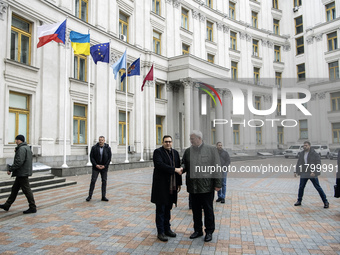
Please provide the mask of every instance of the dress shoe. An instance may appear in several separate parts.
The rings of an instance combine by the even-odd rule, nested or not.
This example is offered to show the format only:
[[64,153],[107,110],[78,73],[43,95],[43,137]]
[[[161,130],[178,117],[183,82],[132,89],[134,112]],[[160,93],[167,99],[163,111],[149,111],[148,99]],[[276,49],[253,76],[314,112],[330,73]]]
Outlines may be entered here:
[[190,237],[190,239],[194,239],[198,237],[203,236],[203,232],[194,232]]
[[6,211],[10,210],[9,209],[9,207],[8,207],[4,204],[0,204],[0,208]]
[[90,201],[92,197],[90,196],[89,195],[86,199],[87,203],[88,202]]
[[324,208],[329,208],[329,202],[325,202],[327,203],[324,203]]
[[222,198],[219,198],[215,201],[217,202],[221,202],[222,200]]
[[36,209],[30,208],[28,210],[24,211],[23,210],[23,214],[26,214],[35,213],[38,211]]
[[171,230],[167,230],[169,231],[165,231],[164,234],[167,236],[172,237],[176,237],[176,233]]
[[207,233],[204,239],[205,242],[210,242],[212,239],[212,234],[211,233]]
[[162,234],[158,234],[157,237],[160,241],[167,242],[168,240],[168,239],[165,235],[164,233],[160,233]]
[[301,205],[301,201],[297,201],[294,205],[295,206],[300,206]]
[[225,203],[225,199],[222,199],[221,202],[223,205]]
[[102,197],[101,201],[105,201],[108,202],[109,201],[106,197]]

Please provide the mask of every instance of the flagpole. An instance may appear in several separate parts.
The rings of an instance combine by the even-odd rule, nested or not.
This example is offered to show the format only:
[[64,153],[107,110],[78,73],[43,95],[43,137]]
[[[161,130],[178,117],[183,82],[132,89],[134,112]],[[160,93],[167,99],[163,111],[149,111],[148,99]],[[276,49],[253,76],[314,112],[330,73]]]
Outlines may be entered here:
[[[144,98],[143,100],[143,95],[142,91],[140,91],[141,95],[141,115],[140,113],[141,119],[141,144],[140,142],[141,146],[141,157],[140,161],[144,162],[143,155],[143,148],[144,150],[143,141],[144,138],[143,133],[143,102]],[[139,80],[141,80],[141,53],[140,56],[140,73],[139,71],[140,75]]]
[[[67,121],[67,94],[68,84],[67,69],[67,65],[68,61],[67,56],[67,27],[66,25],[65,34],[65,81],[64,100],[64,132],[63,157],[63,165],[60,167],[64,168],[68,168],[68,166],[66,162],[66,145],[67,127],[66,123]],[[67,21],[67,16],[66,19]]]
[[[92,164],[90,160],[91,142],[91,115],[90,98],[90,88],[91,90],[90,84],[90,80],[91,74],[90,76],[91,70],[91,66],[90,55],[87,56],[88,68],[87,67],[88,71],[88,131],[87,129],[88,135],[88,161],[86,165],[88,166],[92,166]],[[88,33],[89,35],[90,30],[89,28]]]
[[[110,50],[111,42],[111,37],[109,40],[109,59],[108,76],[109,85],[108,88],[109,96],[108,103],[109,107],[108,126],[108,143],[111,148],[111,76],[112,78],[110,71],[110,64],[111,54]],[[111,157],[110,163],[112,162],[112,158]]]
[[129,163],[128,156],[128,140],[129,131],[128,133],[129,128],[128,123],[129,125],[128,116],[128,78],[127,61],[127,46],[126,48],[126,57],[125,66],[126,82],[126,125],[126,142],[126,156],[125,163]]

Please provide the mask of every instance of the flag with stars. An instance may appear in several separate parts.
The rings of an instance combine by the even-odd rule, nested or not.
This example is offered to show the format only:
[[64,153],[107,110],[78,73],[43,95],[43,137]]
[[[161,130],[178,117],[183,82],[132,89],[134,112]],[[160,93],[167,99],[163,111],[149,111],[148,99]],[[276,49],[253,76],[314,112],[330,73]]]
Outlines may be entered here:
[[91,55],[96,65],[98,61],[109,63],[110,53],[110,43],[101,43],[103,44],[98,44],[91,47],[90,50]]
[[[139,58],[133,62],[128,69],[128,76],[140,75],[140,58]],[[124,73],[121,77],[121,81],[122,83],[125,77],[126,77],[126,73]]]

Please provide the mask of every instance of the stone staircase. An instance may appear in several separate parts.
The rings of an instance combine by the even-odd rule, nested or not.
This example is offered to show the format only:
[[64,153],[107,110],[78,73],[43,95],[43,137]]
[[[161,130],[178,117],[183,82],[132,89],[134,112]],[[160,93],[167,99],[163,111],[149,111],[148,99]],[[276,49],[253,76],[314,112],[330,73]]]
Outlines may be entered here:
[[[66,178],[60,177],[55,177],[53,174],[40,172],[38,173],[34,173],[33,176],[29,177],[30,185],[33,193],[40,191],[57,188],[78,184],[74,181],[66,181]],[[14,178],[12,178],[7,180],[1,179],[0,180],[0,199],[2,198],[6,198],[10,195],[11,189],[12,186],[14,182]],[[22,191],[20,188],[19,195],[24,193]]]

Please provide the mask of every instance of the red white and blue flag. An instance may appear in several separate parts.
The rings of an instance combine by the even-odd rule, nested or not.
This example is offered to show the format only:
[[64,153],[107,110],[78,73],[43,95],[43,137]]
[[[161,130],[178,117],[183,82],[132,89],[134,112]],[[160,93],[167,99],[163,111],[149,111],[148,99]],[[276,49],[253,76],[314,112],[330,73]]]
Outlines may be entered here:
[[52,41],[65,44],[66,24],[66,19],[65,21],[57,23],[40,26],[37,27],[37,33],[39,40],[38,45],[37,43],[37,48],[41,47],[46,44]]

